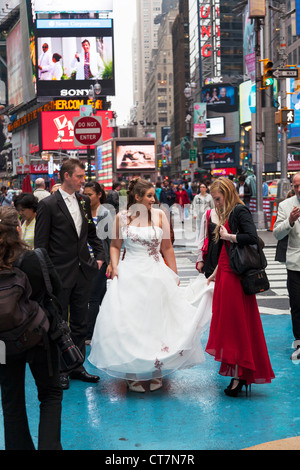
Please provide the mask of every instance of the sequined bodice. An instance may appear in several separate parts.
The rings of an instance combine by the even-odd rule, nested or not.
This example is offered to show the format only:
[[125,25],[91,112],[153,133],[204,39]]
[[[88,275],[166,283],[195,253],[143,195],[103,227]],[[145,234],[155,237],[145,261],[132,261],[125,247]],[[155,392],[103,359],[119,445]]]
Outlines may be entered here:
[[143,227],[135,226],[130,224],[124,223],[124,216],[123,218],[123,222],[121,226],[121,230],[122,236],[126,250],[126,256],[139,256],[137,255],[152,257],[155,261],[159,261],[160,257],[160,246],[163,232],[161,228],[156,226],[141,226]]

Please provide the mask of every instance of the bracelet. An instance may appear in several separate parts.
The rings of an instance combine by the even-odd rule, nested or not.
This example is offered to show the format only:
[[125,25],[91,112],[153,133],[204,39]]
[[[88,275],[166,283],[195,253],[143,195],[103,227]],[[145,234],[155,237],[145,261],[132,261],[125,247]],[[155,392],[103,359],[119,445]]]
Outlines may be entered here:
[[230,236],[230,242],[233,243],[234,243],[233,238],[234,237]]

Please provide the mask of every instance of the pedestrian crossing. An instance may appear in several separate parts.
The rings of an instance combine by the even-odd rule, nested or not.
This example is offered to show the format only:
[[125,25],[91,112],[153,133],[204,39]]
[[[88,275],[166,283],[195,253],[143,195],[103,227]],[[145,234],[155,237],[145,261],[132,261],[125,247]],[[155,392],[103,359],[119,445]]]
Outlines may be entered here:
[[[264,251],[268,264],[266,271],[270,284],[270,289],[266,292],[256,296],[259,308],[261,314],[272,315],[288,315],[290,314],[288,293],[286,284],[287,282],[287,274],[285,265],[274,260],[276,249],[272,247],[266,247]],[[199,275],[195,268],[197,256],[197,251],[194,249],[188,250],[185,248],[177,248],[175,251],[178,273],[180,280],[180,286],[185,287],[194,279]]]

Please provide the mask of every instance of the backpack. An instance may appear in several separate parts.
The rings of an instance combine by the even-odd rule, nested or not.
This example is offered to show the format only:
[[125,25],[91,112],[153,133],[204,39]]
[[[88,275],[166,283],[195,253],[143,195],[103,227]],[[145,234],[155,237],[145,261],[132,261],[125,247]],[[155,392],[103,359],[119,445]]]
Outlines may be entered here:
[[44,311],[36,301],[29,299],[32,291],[30,284],[26,274],[15,266],[13,269],[0,271],[0,340],[5,344],[6,356],[8,357],[25,352],[37,345],[43,342],[43,337],[45,340],[49,327],[49,321]]

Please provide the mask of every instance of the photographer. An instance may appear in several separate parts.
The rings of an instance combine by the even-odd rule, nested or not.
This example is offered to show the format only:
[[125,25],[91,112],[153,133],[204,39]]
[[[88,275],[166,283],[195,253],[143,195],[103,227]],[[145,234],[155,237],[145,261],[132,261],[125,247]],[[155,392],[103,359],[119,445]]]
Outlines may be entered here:
[[[57,346],[48,335],[49,341],[49,352],[46,348],[46,345],[42,343],[18,355],[6,357],[6,364],[0,364],[0,382],[4,423],[5,445],[6,450],[34,450],[35,448],[30,434],[26,410],[25,395],[25,371],[27,362],[36,383],[40,405],[40,416],[38,442],[38,450],[62,450],[60,437],[61,429],[62,390],[59,378],[59,359]],[[27,275],[32,289],[30,299],[42,304],[46,290],[39,260],[34,250],[30,250],[21,238],[22,230],[17,211],[12,207],[0,207],[0,270],[11,270],[16,266]],[[57,295],[61,288],[59,278],[45,250],[42,251],[47,262],[53,292]],[[50,362],[47,353],[50,352]]]

